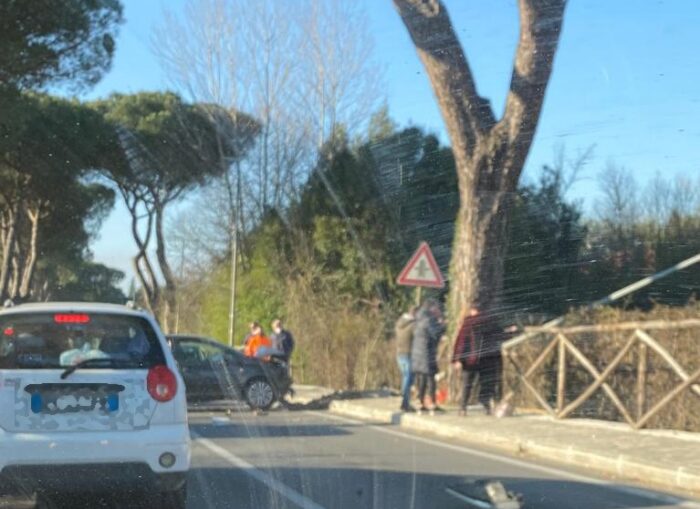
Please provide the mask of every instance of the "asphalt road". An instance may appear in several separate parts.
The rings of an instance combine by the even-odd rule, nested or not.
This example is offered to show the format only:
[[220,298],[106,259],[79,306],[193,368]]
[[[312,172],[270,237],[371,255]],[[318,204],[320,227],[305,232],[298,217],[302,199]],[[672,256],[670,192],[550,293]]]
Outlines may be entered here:
[[191,426],[194,436],[194,467],[191,482],[190,506],[194,508],[219,509],[235,507],[241,509],[306,507],[312,509],[466,508],[466,504],[449,495],[444,488],[467,479],[498,478],[510,489],[523,494],[526,508],[576,509],[700,507],[671,497],[588,477],[579,473],[508,457],[418,435],[409,434],[387,425],[372,425],[319,412],[272,412],[265,416],[242,413],[231,416],[230,423],[213,424],[211,416],[192,417]]
[[[700,507],[700,505],[658,493],[589,477],[583,474],[540,463],[535,463],[420,435],[409,434],[387,425],[374,425],[341,418],[322,412],[273,411],[261,417],[245,411],[228,417],[223,414],[193,414],[190,419],[193,438],[193,463],[189,481],[188,507],[195,509],[285,509],[289,508],[324,509],[464,508],[468,506],[449,495],[445,487],[467,479],[498,478],[510,489],[523,495],[526,508],[576,509]],[[137,507],[139,503],[123,500],[84,501],[85,507]],[[70,507],[80,507],[78,501],[73,500]]]

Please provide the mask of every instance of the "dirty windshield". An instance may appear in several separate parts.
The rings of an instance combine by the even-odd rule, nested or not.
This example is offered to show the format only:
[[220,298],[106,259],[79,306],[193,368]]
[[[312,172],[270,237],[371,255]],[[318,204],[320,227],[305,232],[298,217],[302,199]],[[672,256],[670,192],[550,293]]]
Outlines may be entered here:
[[121,507],[211,509],[700,508],[700,113],[700,3],[696,0],[28,0],[0,0],[0,507]]
[[81,313],[30,313],[0,316],[0,329],[2,333],[0,340],[0,369],[6,370],[19,369],[56,369],[79,365],[91,365],[98,368],[118,365],[123,368],[147,368],[158,363],[162,356],[162,350],[147,322],[129,317]]

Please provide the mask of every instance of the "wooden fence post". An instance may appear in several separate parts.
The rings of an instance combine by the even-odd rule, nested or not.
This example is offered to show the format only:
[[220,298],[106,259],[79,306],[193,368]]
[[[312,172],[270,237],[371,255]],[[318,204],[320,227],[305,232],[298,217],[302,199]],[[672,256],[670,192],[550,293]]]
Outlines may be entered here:
[[637,398],[636,405],[636,418],[638,422],[644,415],[646,403],[646,390],[647,368],[648,357],[647,352],[647,346],[644,342],[640,341],[638,347],[638,356],[637,379],[636,394]]
[[[667,349],[662,346],[647,332],[651,330],[672,330],[700,328],[700,319],[673,321],[628,322],[616,324],[580,325],[569,327],[556,326],[525,328],[531,338],[540,333],[553,336],[545,348],[538,353],[537,357],[525,371],[516,362],[512,344],[505,343],[502,349],[505,358],[515,370],[519,382],[549,414],[558,419],[565,419],[589,399],[598,389],[602,390],[619,412],[623,419],[634,429],[643,428],[669,404],[686,389],[700,397],[700,369],[690,375]],[[624,332],[631,333],[624,345],[600,372],[596,366],[572,341],[572,336],[585,333]],[[650,359],[656,353],[683,382],[650,406],[648,394]],[[637,364],[634,396],[630,395],[628,403],[624,404],[611,385],[609,379],[627,356],[637,347]],[[543,394],[529,378],[548,358],[557,348],[556,387],[555,402],[552,402],[552,392],[551,381],[547,385],[547,394]],[[567,388],[572,389],[572,378],[567,371],[567,362],[573,366],[581,365],[595,380],[579,394],[567,393]],[[512,398],[515,392],[512,387],[505,400]],[[524,336],[517,344],[526,341]],[[578,392],[578,386],[572,390]],[[629,362],[635,363],[632,357]]]
[[565,404],[566,388],[566,346],[564,340],[561,338],[557,338],[558,344],[558,362],[557,385],[557,399],[556,404],[557,418],[563,409]]

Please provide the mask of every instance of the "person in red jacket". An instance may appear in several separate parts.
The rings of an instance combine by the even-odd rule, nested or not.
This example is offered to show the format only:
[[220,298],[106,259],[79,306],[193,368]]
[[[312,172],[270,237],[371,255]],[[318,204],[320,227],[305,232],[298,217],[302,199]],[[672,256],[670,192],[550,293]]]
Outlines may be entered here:
[[272,347],[272,342],[264,333],[263,329],[258,325],[252,328],[251,333],[247,339],[244,348],[244,355],[251,357],[257,357],[265,351],[266,348],[268,352]]
[[[485,337],[487,323],[476,304],[469,308],[465,308],[460,315],[463,317],[454,346],[452,361],[456,369],[462,368],[462,379],[463,385],[459,415],[465,415],[474,384],[480,371],[481,358],[485,341]],[[489,402],[480,401],[489,413]]]

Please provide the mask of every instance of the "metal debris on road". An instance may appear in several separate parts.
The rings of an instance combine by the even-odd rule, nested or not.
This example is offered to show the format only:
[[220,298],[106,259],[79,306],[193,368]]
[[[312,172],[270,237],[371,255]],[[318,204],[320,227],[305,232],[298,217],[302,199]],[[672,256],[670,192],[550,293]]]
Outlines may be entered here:
[[211,421],[212,425],[217,426],[224,426],[231,425],[232,423],[231,419],[228,417],[216,416],[212,416]]
[[468,504],[466,507],[470,507],[484,509],[521,509],[522,496],[509,491],[505,487],[500,481],[494,480],[469,480],[463,483],[447,486],[446,490],[448,494]]

